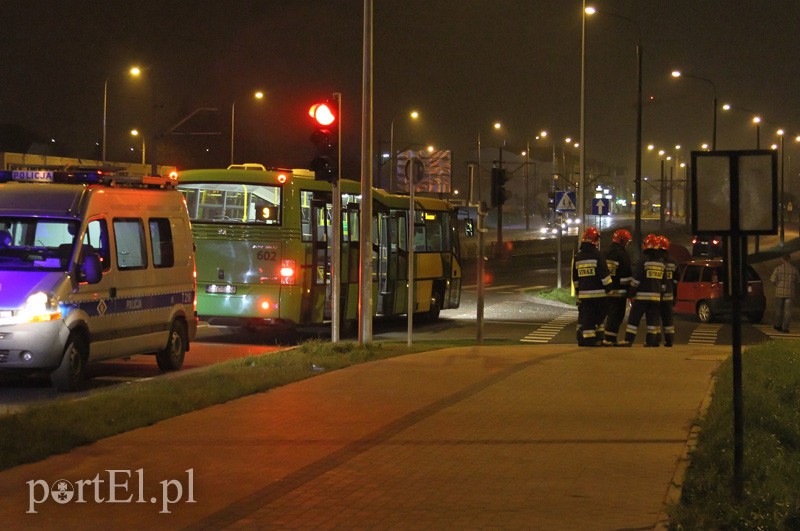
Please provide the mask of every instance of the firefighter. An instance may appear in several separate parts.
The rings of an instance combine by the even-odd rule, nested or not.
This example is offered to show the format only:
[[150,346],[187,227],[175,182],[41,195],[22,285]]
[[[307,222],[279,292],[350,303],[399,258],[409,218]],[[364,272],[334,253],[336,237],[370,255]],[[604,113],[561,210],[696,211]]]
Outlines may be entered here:
[[669,257],[670,240],[665,236],[658,236],[658,252],[665,265],[664,278],[662,284],[662,293],[660,305],[660,317],[665,347],[672,347],[674,341],[675,329],[673,319],[673,307],[675,303],[677,291],[677,263]]
[[631,346],[635,340],[642,315],[646,317],[647,330],[645,346],[649,347],[658,346],[660,331],[660,309],[662,286],[664,275],[665,265],[658,255],[658,237],[650,233],[643,242],[643,252],[640,260],[633,269],[633,278],[631,282],[631,295],[633,300],[626,329],[626,339],[622,346]]
[[589,227],[584,231],[579,249],[574,258],[572,277],[576,292],[576,297],[579,307],[578,319],[580,332],[577,343],[581,346],[599,346],[602,340],[603,328],[603,318],[605,314],[606,292],[610,289],[612,281],[606,263],[599,250],[600,236],[599,231],[594,227]]
[[613,233],[611,246],[605,256],[606,261],[612,280],[611,288],[608,293],[607,304],[607,317],[605,323],[605,336],[602,342],[603,346],[613,346],[618,344],[618,334],[625,317],[629,287],[632,279],[632,267],[631,260],[626,248],[632,237],[630,232],[625,229],[619,229]]

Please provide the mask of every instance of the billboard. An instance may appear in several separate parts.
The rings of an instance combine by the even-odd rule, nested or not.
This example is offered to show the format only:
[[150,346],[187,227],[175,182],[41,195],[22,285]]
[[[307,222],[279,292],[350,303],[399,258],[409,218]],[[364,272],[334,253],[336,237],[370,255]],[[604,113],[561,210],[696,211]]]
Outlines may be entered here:
[[406,165],[409,160],[415,157],[419,158],[423,166],[422,176],[416,181],[415,192],[450,193],[452,189],[452,176],[451,172],[452,164],[452,155],[450,150],[435,150],[430,152],[426,150],[406,150],[397,154],[394,176],[394,184],[393,191],[409,193],[408,179],[406,175]]

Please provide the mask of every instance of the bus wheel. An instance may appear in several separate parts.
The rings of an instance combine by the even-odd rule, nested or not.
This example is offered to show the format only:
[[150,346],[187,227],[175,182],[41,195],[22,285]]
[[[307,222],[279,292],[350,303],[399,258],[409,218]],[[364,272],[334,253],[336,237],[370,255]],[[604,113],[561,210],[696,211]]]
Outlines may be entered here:
[[60,365],[50,374],[51,382],[56,389],[61,392],[74,392],[79,390],[83,382],[85,368],[88,361],[88,345],[85,339],[79,334],[72,334],[68,339]]
[[185,323],[181,320],[177,320],[173,322],[166,347],[156,354],[157,363],[161,371],[168,371],[179,370],[182,366],[187,348],[187,335]]
[[442,295],[438,292],[434,291],[431,296],[430,306],[429,310],[426,315],[426,321],[430,322],[434,322],[438,320],[440,314],[442,303]]

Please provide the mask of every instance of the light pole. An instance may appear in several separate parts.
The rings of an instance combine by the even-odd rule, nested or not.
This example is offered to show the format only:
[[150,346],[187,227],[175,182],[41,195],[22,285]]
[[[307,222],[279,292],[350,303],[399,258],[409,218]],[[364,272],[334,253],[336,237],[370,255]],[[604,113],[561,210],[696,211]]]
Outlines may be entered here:
[[780,246],[783,246],[785,242],[784,214],[785,210],[784,197],[784,139],[785,133],[783,129],[778,129],[775,133],[779,136],[780,142],[780,197],[779,204],[780,202],[779,219],[780,224],[779,231],[779,242]]
[[[142,153],[141,162],[143,165],[146,164],[146,150],[145,137],[142,133],[141,155]],[[136,129],[130,130],[130,134],[135,137],[139,136],[140,132]]]
[[[585,10],[590,15],[597,12],[625,21],[632,25],[636,31],[636,48],[637,66],[636,70],[637,84],[636,125],[636,152],[635,163],[634,194],[636,200],[634,210],[634,231],[633,235],[634,247],[636,254],[641,248],[641,220],[642,216],[641,207],[642,149],[642,117],[643,113],[642,72],[642,34],[640,25],[633,19],[615,13],[602,10],[589,12]],[[585,138],[581,138],[580,142],[582,147]],[[580,169],[583,173],[583,161]]]
[[[234,164],[234,145],[235,133],[234,135],[235,127],[235,110],[236,100],[234,100],[231,105],[231,126],[230,149],[230,164]],[[264,93],[261,91],[255,91],[253,97],[257,100],[262,100],[264,97]]]
[[[390,166],[388,174],[388,191],[393,192],[393,185],[396,169],[396,155],[394,151],[394,128],[395,118],[392,118],[390,126],[390,138],[389,142],[390,156],[389,155],[390,162]],[[419,116],[419,111],[413,110],[409,113],[409,117],[413,120],[418,120]]]
[[718,106],[717,89],[715,83],[711,80],[697,75],[684,73],[679,70],[674,70],[671,74],[673,78],[685,77],[702,81],[711,85],[713,92],[713,102],[712,125],[712,151],[716,151],[717,121],[717,104]]
[[[108,76],[104,81],[103,100],[103,112],[102,135],[102,163],[104,167],[107,159],[106,143],[107,139],[107,108],[108,82],[112,76]],[[141,69],[135,65],[127,72],[133,77],[138,77],[141,73]]]
[[579,184],[577,192],[577,217],[580,221],[582,226],[584,226],[584,197],[585,175],[585,105],[586,49],[586,16],[593,14],[596,10],[592,7],[586,7],[586,0],[582,0],[581,46],[580,103],[580,137],[579,141],[580,145],[579,166]]

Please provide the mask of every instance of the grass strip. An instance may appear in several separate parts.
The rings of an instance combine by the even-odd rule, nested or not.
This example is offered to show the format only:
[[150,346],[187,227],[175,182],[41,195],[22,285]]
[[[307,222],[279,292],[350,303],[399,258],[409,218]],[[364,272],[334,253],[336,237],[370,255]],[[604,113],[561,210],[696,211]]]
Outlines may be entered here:
[[800,490],[797,486],[800,475],[800,341],[771,341],[748,349],[743,354],[743,372],[742,377],[744,412],[743,499],[737,502],[733,496],[733,410],[732,363],[730,358],[720,366],[712,400],[704,419],[698,421],[701,429],[695,450],[691,454],[679,504],[668,507],[672,529],[800,529]]
[[[364,344],[345,342],[333,344],[328,341],[312,340],[294,349],[233,360],[200,369],[182,372],[163,377],[100,389],[78,399],[66,398],[25,409],[17,413],[0,417],[0,470],[35,461],[117,434],[196,410],[305,379],[329,371],[421,350],[433,350],[431,343],[416,345],[410,350],[404,345]],[[452,342],[441,342],[441,347],[452,346]]]
[[574,306],[576,303],[576,299],[571,293],[571,289],[567,286],[562,288],[535,289],[525,290],[525,293],[543,299],[566,303]]

